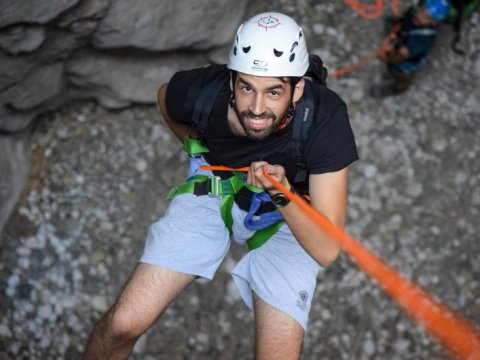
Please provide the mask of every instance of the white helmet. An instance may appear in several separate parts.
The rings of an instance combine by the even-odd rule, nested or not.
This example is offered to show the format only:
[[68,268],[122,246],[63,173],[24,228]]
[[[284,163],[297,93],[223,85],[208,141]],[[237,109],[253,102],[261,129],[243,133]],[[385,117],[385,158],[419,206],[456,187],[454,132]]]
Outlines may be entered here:
[[273,77],[302,77],[306,72],[309,65],[308,52],[303,32],[300,26],[290,17],[280,13],[271,12],[256,15],[241,25],[238,30],[230,54],[228,68],[233,70],[251,75]]

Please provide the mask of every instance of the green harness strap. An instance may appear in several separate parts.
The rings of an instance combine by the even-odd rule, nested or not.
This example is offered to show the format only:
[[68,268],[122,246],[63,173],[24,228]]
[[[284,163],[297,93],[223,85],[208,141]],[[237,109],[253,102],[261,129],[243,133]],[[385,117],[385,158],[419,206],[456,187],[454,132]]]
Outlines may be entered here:
[[[222,179],[218,176],[195,175],[185,182],[171,189],[166,200],[171,201],[177,195],[188,193],[194,193],[195,189],[195,184],[201,182],[210,181],[209,191],[208,196],[221,196],[220,212],[222,219],[230,234],[232,234],[233,219],[231,212],[234,202],[234,195],[240,191],[244,187],[256,193],[265,191],[245,182],[246,174],[239,172],[233,172],[233,176],[227,179]],[[247,244],[250,250],[256,249],[265,243],[284,223],[284,221],[280,221],[256,232],[252,237],[247,240]],[[205,153],[210,150],[197,140],[186,136],[184,143],[183,150],[190,155]]]
[[256,231],[254,235],[250,238],[247,240],[247,244],[250,250],[256,249],[257,248],[264,244],[268,239],[276,233],[285,222],[286,221],[280,221],[267,227],[263,229]]
[[191,138],[190,136],[186,135],[183,145],[183,149],[187,154],[191,155],[210,152],[209,151],[209,149],[202,144],[199,140]]

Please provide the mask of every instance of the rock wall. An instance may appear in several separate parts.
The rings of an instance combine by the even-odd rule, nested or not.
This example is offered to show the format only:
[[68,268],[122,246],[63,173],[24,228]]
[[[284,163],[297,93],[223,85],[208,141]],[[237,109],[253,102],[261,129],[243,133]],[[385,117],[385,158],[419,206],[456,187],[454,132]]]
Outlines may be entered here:
[[135,2],[128,0],[49,0],[45,1],[27,0],[3,0],[0,4],[0,206],[0,232],[22,189],[28,176],[30,164],[29,134],[33,120],[37,115],[60,107],[70,101],[81,99],[94,99],[107,108],[123,108],[135,103],[153,104],[158,86],[167,80],[176,70],[218,62],[224,62],[233,34],[247,11],[249,0],[176,0],[146,0]]

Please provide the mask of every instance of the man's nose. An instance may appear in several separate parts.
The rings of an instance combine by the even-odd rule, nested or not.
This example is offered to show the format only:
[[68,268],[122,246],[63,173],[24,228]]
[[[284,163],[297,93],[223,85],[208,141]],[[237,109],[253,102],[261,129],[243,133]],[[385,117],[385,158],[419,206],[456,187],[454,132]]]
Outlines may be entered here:
[[252,103],[251,106],[251,112],[258,116],[259,115],[265,112],[265,102],[263,97],[261,94],[257,94],[254,98]]

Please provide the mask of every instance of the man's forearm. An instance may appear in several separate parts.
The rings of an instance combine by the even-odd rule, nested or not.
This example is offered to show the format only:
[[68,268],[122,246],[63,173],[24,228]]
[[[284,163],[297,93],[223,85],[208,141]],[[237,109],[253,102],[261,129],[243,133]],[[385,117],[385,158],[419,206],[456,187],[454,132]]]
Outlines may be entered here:
[[[341,245],[327,234],[324,231],[314,220],[310,219],[298,205],[292,202],[280,209],[280,211],[293,234],[299,243],[318,263],[324,267],[326,267],[333,263],[340,253],[341,251]],[[342,224],[334,224],[339,226]]]

